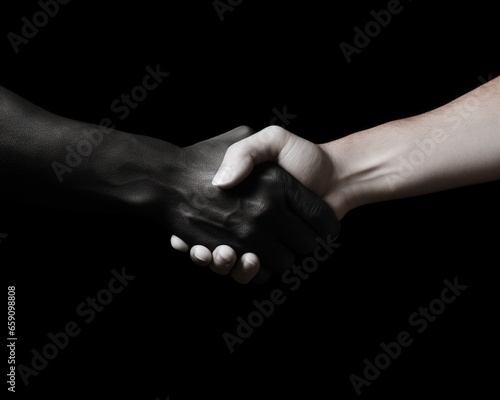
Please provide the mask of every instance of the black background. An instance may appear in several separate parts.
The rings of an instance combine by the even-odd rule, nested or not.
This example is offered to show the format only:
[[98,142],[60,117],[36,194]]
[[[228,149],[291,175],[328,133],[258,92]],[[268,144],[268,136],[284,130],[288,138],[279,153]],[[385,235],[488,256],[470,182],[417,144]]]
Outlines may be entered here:
[[[32,348],[40,350],[48,342],[47,333],[61,331],[68,321],[77,321],[83,330],[26,388],[18,375],[15,398],[72,397],[165,399],[222,398],[357,398],[348,376],[363,373],[363,358],[373,359],[380,351],[377,344],[394,340],[399,332],[409,329],[415,342],[369,387],[363,388],[363,398],[481,395],[497,392],[496,376],[487,365],[497,362],[497,286],[500,185],[496,182],[409,199],[366,206],[350,212],[342,221],[341,247],[294,293],[277,278],[263,286],[237,284],[192,264],[186,255],[171,251],[168,232],[148,221],[127,216],[67,212],[3,204],[0,213],[0,231],[11,234],[0,243],[1,265],[8,278],[4,285],[17,286],[17,362],[29,366]],[[119,130],[153,136],[183,146],[217,135],[244,123],[257,130],[269,125],[275,107],[297,115],[286,129],[315,142],[326,142],[387,121],[417,114],[435,108],[480,85],[479,77],[497,76],[500,71],[498,16],[490,2],[476,1],[464,6],[458,2],[403,1],[404,10],[348,65],[338,45],[343,41],[352,43],[355,25],[362,27],[372,19],[369,11],[387,8],[387,1],[340,3],[332,2],[244,1],[220,20],[211,1],[172,2],[71,1],[15,55],[6,34],[21,32],[21,16],[30,17],[40,9],[35,0],[1,6],[0,84],[56,114],[97,124],[103,116],[113,116]],[[246,317],[253,309],[252,300],[264,300],[274,288],[284,289],[288,299],[231,355],[221,338],[224,331],[235,332],[237,316]],[[171,75],[122,122],[110,111],[110,102],[142,82],[146,67],[158,64]],[[440,295],[444,280],[456,278],[469,288],[420,335],[408,323],[408,316]],[[77,305],[107,286],[112,270],[124,268],[137,278],[87,325],[75,312]]]

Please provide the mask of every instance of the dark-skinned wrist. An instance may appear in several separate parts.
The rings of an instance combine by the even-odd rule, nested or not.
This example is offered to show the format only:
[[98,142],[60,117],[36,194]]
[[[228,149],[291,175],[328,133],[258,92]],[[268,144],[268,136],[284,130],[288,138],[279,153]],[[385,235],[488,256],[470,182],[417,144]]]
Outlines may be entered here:
[[63,183],[66,189],[79,196],[83,196],[93,211],[118,212],[141,215],[156,219],[160,210],[162,203],[169,195],[170,182],[178,173],[178,167],[180,148],[169,143],[150,137],[126,133],[117,131],[113,131],[107,135],[88,161],[72,173]]

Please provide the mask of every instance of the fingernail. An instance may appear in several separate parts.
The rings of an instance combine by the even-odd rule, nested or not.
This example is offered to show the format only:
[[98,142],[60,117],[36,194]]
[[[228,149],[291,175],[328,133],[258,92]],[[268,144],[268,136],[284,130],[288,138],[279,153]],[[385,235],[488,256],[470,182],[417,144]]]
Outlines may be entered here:
[[212,181],[212,185],[218,186],[226,184],[230,181],[232,176],[231,169],[228,167],[221,167],[214,177]]
[[195,252],[193,255],[197,262],[203,264],[207,264],[208,262],[209,261],[205,259]]
[[220,265],[225,266],[229,265],[231,261],[231,259],[222,255],[219,253],[215,255],[215,262]]
[[248,263],[245,268],[247,272],[253,272],[257,269],[258,265],[253,263]]

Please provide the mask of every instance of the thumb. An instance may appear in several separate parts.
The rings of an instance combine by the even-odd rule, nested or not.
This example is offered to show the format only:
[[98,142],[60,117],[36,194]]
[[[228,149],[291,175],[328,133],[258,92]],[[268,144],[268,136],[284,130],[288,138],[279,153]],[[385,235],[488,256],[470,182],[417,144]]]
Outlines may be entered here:
[[226,189],[234,186],[243,181],[251,172],[255,165],[268,161],[276,161],[280,153],[285,146],[291,134],[287,131],[279,127],[270,126],[238,142],[231,145],[227,150],[221,165],[213,179],[212,184],[218,187]]

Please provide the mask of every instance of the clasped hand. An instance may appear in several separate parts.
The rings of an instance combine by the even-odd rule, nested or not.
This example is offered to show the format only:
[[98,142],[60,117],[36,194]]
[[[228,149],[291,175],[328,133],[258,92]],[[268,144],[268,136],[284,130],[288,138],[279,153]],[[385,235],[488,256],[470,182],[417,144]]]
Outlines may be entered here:
[[[178,197],[173,203],[179,205],[170,211],[171,227],[176,236],[172,236],[172,247],[185,252],[191,247],[191,258],[197,265],[208,266],[215,272],[224,275],[231,273],[235,280],[241,283],[266,280],[272,272],[282,272],[292,266],[296,254],[305,254],[312,251],[317,245],[317,239],[335,238],[339,231],[339,223],[331,207],[325,202],[335,198],[331,192],[331,182],[324,178],[333,176],[331,162],[321,148],[278,127],[270,127],[254,135],[248,127],[239,127],[225,134],[183,149],[181,159],[186,160],[180,180],[175,186]],[[277,161],[289,171],[298,181],[277,165],[267,161]]]

